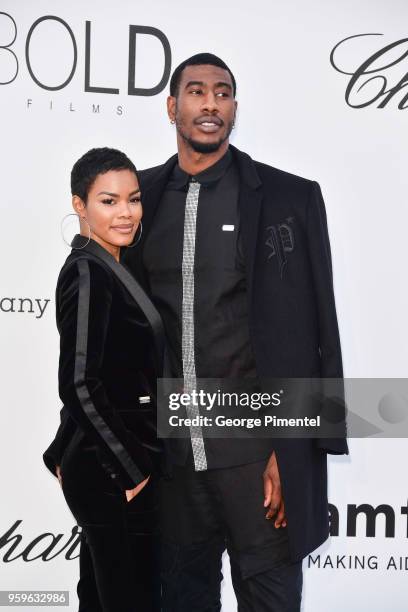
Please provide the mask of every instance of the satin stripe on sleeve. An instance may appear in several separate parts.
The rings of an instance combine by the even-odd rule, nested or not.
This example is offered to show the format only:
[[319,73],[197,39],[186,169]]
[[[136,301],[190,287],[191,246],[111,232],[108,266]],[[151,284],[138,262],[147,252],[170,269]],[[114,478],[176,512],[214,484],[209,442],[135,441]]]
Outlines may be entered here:
[[86,383],[86,371],[88,336],[88,327],[90,296],[90,275],[89,264],[86,259],[82,259],[77,262],[79,273],[79,286],[78,301],[76,346],[74,378],[76,393],[83,410],[91,423],[116,457],[125,470],[134,482],[139,482],[143,479],[143,475],[123,445],[108,426],[101,415],[96,409],[94,404],[90,396]]

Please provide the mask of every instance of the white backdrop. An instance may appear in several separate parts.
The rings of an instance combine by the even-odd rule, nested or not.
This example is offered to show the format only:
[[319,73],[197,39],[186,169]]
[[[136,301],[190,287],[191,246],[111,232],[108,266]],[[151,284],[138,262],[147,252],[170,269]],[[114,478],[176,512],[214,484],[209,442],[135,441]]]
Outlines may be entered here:
[[[124,0],[113,4],[106,0],[0,1],[0,47],[13,43],[9,49],[0,49],[0,82],[13,81],[0,86],[1,190],[0,258],[1,394],[0,433],[0,589],[69,589],[72,610],[76,609],[77,560],[65,560],[66,548],[52,560],[35,559],[54,541],[52,556],[65,547],[74,524],[58,486],[42,465],[41,455],[57,426],[60,403],[57,392],[58,339],[54,321],[54,289],[59,269],[67,254],[59,230],[61,218],[70,211],[69,172],[75,160],[92,146],[112,146],[124,150],[140,168],[159,164],[175,152],[175,135],[164,110],[168,87],[156,96],[127,95],[129,25],[150,26],[162,31],[170,42],[173,69],[182,59],[202,50],[219,54],[232,68],[238,83],[239,115],[232,142],[259,160],[320,182],[326,202],[333,255],[337,303],[346,375],[350,377],[406,377],[408,359],[406,261],[407,209],[406,134],[408,111],[397,108],[407,91],[401,88],[382,109],[377,106],[385,96],[362,108],[351,108],[344,96],[351,77],[336,70],[330,62],[331,49],[344,38],[359,34],[377,34],[344,42],[335,55],[335,64],[350,73],[377,51],[407,36],[408,5],[402,0],[251,0],[206,1],[205,6],[182,0],[177,2]],[[408,608],[407,573],[407,515],[400,512],[408,497],[405,470],[406,440],[355,440],[350,441],[351,456],[330,459],[330,501],[339,511],[339,534],[305,561],[304,612],[404,611]],[[25,55],[27,34],[34,21],[48,14],[61,18],[71,27],[78,50],[76,70],[67,87],[54,91],[43,89],[30,76]],[[74,45],[63,23],[47,19],[34,29],[28,51],[32,73],[47,86],[63,84],[71,71]],[[349,98],[351,105],[370,101],[380,90],[393,88],[408,70],[404,41],[375,63],[378,71],[360,79]],[[156,37],[143,35],[137,38],[136,85],[153,88],[163,75],[163,48]],[[386,538],[384,515],[378,515],[375,532],[367,535],[365,515],[358,517],[355,535],[347,534],[347,506],[387,504],[396,526]],[[85,92],[85,22],[91,22],[91,85],[120,89],[118,94]],[[225,561],[223,610],[237,610]],[[359,91],[358,87],[371,76],[378,76]]]

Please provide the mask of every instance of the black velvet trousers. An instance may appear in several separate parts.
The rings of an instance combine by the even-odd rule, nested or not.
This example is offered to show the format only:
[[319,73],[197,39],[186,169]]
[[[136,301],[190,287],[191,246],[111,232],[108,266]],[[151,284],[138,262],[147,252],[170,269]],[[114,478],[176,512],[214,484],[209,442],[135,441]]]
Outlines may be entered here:
[[65,452],[61,466],[63,492],[69,507],[82,531],[80,554],[80,579],[78,584],[79,612],[160,612],[160,586],[158,542],[158,499],[156,478],[152,477],[142,491],[128,503],[123,491],[117,488],[99,463],[94,447],[80,448],[70,445]]

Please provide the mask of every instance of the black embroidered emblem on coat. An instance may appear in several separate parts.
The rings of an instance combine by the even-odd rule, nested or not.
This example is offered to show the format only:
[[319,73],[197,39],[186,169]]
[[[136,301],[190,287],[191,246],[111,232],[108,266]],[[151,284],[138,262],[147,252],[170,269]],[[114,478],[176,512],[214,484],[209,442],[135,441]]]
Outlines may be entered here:
[[268,260],[276,255],[279,267],[280,277],[283,278],[283,272],[287,262],[286,253],[291,253],[294,249],[295,243],[293,230],[292,226],[294,218],[289,216],[284,222],[266,227],[267,237],[265,244],[270,250],[268,256]]

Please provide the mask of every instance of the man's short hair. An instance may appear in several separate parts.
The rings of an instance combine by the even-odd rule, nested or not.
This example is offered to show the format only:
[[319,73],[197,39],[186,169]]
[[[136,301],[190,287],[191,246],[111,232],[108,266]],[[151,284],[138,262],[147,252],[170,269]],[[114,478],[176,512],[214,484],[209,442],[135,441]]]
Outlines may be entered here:
[[233,73],[223,60],[215,55],[210,53],[199,53],[185,60],[175,68],[170,81],[170,95],[177,98],[182,72],[187,66],[202,65],[210,65],[219,67],[227,71],[231,77],[233,88],[233,93],[234,99],[236,94],[236,82]]

